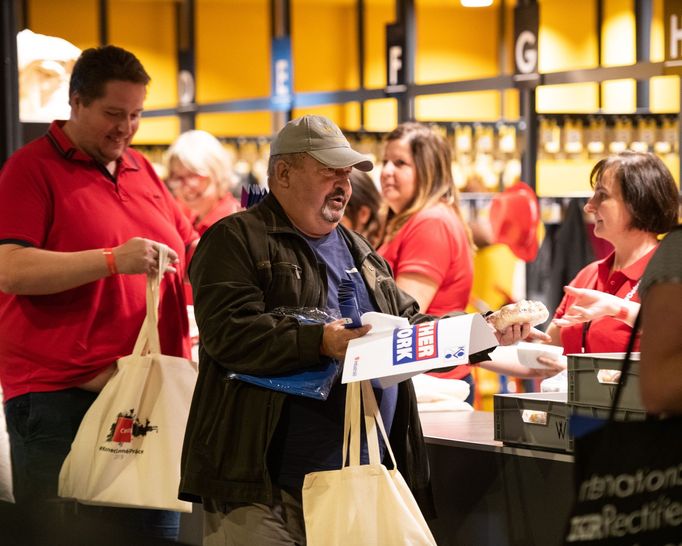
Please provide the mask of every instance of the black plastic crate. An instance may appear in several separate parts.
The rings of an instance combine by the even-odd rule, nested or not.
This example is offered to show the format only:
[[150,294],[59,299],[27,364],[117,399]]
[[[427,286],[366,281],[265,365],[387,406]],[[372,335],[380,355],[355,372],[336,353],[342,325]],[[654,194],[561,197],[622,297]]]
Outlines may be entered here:
[[502,394],[494,395],[494,421],[495,425],[494,438],[506,444],[536,449],[542,449],[564,452],[569,451],[569,441],[567,427],[567,423],[569,412],[566,393],[525,393],[521,394]]
[[[583,406],[590,406],[600,408],[607,408],[611,407],[622,368],[625,353],[586,353],[568,355],[568,403]],[[639,353],[633,353],[632,360],[625,385],[617,409],[627,410],[644,411],[639,390]]]

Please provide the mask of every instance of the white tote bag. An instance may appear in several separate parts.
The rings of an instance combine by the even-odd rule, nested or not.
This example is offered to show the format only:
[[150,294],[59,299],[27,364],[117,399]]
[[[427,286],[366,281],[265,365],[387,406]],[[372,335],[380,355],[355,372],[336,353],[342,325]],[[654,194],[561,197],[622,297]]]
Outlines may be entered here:
[[159,275],[147,278],[147,313],[132,354],[117,360],[117,371],[105,386],[84,417],[59,475],[59,495],[88,504],[159,509],[191,512],[191,503],[178,500],[181,453],[185,429],[197,373],[197,365],[185,358],[161,355],[158,331],[159,285],[167,262],[167,247],[160,252]]
[[[336,470],[310,473],[305,476],[302,494],[307,546],[434,546],[436,543],[411,492],[397,468],[369,380],[347,384],[343,447],[343,468]],[[369,464],[360,465],[360,390],[362,394],[369,458]],[[378,425],[393,463],[393,470],[389,470],[381,464],[377,431]],[[350,453],[348,442],[350,432]]]

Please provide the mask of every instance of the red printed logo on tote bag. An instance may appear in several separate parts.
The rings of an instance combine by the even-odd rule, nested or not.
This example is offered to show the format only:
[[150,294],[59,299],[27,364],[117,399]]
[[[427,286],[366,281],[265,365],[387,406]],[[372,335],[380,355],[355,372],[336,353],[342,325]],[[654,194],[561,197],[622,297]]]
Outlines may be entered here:
[[148,432],[158,432],[158,427],[151,425],[148,418],[144,424],[135,415],[134,408],[125,413],[119,413],[115,422],[111,425],[109,433],[106,438],[107,441],[121,444],[126,443],[130,443],[134,437],[142,436],[146,436]]
[[133,419],[128,417],[119,416],[115,423],[113,433],[106,440],[121,443],[126,443],[131,441],[132,437],[132,431]]

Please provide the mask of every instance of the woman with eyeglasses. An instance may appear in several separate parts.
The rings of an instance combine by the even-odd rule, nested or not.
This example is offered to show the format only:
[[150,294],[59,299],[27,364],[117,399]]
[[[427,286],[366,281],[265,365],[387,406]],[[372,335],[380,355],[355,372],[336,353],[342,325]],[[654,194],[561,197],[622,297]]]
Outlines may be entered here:
[[193,130],[181,134],[166,152],[165,159],[168,175],[166,181],[169,188],[201,236],[213,223],[241,209],[240,204],[231,193],[237,184],[237,179],[233,172],[231,158],[218,140],[207,131]]

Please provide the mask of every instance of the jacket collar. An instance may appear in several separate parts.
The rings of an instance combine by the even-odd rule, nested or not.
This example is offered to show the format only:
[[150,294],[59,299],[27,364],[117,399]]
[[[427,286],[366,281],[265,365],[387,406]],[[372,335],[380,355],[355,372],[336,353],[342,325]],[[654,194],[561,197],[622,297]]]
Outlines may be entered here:
[[[270,213],[266,215],[265,221],[269,233],[288,233],[303,236],[293,225],[275,196],[270,192],[262,201],[255,206]],[[357,263],[362,263],[373,250],[368,241],[354,232],[339,224],[338,227],[342,236],[347,243],[352,254]]]
[[265,217],[266,226],[269,233],[287,233],[300,234],[294,227],[281,205],[273,194],[269,192],[262,201],[255,205],[254,209],[260,211],[266,212]]

